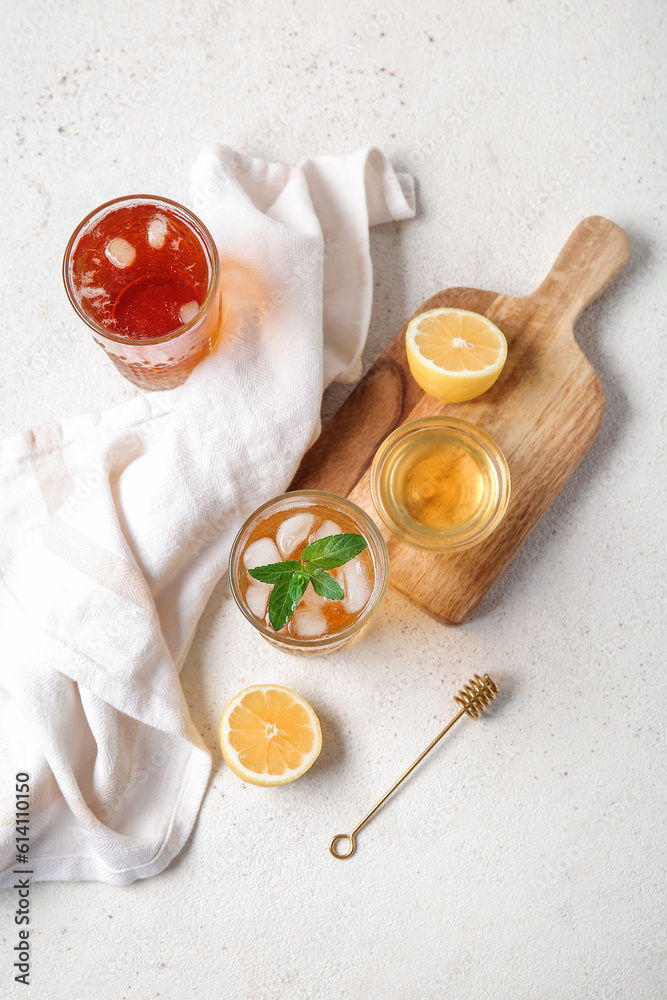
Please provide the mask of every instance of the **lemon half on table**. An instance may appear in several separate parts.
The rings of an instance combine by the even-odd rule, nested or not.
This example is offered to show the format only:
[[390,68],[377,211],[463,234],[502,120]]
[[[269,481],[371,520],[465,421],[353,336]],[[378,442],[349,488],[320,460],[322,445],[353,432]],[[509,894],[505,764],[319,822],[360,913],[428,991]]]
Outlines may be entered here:
[[507,358],[507,342],[502,332],[483,315],[455,308],[435,308],[419,314],[409,322],[406,333],[406,352],[411,373],[424,392],[443,402],[462,402],[476,397],[489,389],[499,377]]
[[224,759],[235,774],[243,780],[254,785],[273,786],[285,784],[301,776],[315,761],[321,751],[322,739],[319,721],[311,706],[296,693],[287,688],[275,685],[254,685],[239,692],[229,703],[222,714],[219,730],[220,745]]

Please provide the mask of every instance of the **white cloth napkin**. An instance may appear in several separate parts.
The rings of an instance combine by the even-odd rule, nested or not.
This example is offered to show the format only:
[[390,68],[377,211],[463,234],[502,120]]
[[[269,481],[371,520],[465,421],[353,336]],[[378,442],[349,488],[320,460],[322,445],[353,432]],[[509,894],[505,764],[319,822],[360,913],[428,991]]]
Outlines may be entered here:
[[[30,869],[32,880],[97,880],[122,885],[160,872],[181,849],[193,827],[210,773],[210,758],[190,718],[178,676],[199,617],[216,582],[225,571],[231,542],[243,519],[260,503],[287,487],[307,446],[318,432],[322,389],[333,379],[357,379],[371,309],[372,285],[367,226],[415,215],[412,178],[395,173],[379,149],[305,160],[294,168],[241,156],[228,148],[204,149],[192,169],[192,206],[210,228],[219,247],[228,315],[224,340],[179,390],[141,395],[118,408],[42,427],[0,443],[0,626],[2,638],[0,677],[0,886],[12,885],[15,869]],[[29,866],[18,863],[15,774],[30,773]]]

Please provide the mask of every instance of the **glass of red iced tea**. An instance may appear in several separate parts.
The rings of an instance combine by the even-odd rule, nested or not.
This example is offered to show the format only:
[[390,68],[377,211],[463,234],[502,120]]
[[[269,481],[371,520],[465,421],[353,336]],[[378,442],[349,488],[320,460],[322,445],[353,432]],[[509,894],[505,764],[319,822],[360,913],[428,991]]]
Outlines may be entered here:
[[220,266],[217,250],[208,229],[192,212],[170,199],[135,194],[108,202],[91,212],[77,227],[68,244],[63,261],[64,284],[72,306],[93,331],[93,337],[127,379],[146,389],[167,389],[181,384],[200,360],[214,348],[222,322],[219,290]]

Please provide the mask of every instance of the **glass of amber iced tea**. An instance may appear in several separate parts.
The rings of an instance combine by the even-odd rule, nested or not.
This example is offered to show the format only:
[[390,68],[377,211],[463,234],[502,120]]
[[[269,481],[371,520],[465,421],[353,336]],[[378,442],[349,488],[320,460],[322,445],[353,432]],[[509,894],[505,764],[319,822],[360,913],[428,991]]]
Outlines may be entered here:
[[184,207],[168,199],[142,195],[134,195],[108,202],[93,211],[80,223],[68,243],[63,262],[63,278],[68,297],[80,317],[91,327],[95,341],[102,347],[122,374],[130,381],[146,389],[169,389],[182,383],[195,366],[215,345],[221,322],[221,305],[219,293],[220,264],[214,241],[203,223]]
[[[326,653],[339,648],[357,635],[379,607],[388,585],[389,561],[385,542],[373,520],[359,507],[347,499],[323,491],[305,490],[281,495],[260,506],[242,526],[233,544],[229,567],[230,584],[235,601],[245,616],[264,638],[285,651],[298,654]],[[307,545],[319,539],[343,533],[362,535],[368,544],[361,552],[345,564],[331,570],[331,574],[343,588],[343,600],[334,600],[318,596],[310,583],[285,626],[277,633],[271,626],[268,615],[268,605],[272,587],[251,577],[248,570],[288,560],[298,560]]]

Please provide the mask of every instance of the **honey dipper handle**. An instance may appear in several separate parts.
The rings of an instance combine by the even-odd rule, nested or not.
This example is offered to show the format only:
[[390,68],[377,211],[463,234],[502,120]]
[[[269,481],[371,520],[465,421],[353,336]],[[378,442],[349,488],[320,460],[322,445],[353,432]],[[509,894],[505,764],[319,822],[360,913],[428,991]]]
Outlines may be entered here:
[[[459,719],[466,713],[467,709],[463,706],[456,715],[392,786],[372,808],[363,817],[349,834],[338,834],[333,837],[329,846],[330,853],[337,859],[346,859],[352,856],[356,848],[355,835],[381,807],[389,797],[417,766]],[[346,839],[349,845],[347,851],[339,851],[338,843]]]
[[592,216],[583,220],[575,229],[564,246],[550,272],[537,290],[528,297],[544,313],[558,315],[561,325],[566,318],[573,326],[579,316],[604,290],[623,268],[630,254],[630,241],[622,228],[602,216]]

